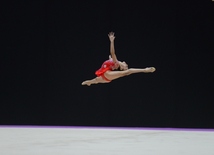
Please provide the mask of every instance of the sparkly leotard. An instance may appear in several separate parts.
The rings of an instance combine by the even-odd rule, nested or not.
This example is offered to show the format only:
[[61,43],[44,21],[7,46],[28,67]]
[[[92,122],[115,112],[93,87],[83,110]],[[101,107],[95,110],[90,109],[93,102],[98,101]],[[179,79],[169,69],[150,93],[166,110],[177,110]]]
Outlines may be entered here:
[[105,72],[109,70],[114,70],[112,69],[116,67],[115,66],[119,65],[118,64],[114,62],[113,61],[111,58],[110,60],[106,60],[102,65],[100,69],[95,72],[95,74],[99,77],[100,76],[107,81],[112,81],[108,79],[104,76],[104,74]]

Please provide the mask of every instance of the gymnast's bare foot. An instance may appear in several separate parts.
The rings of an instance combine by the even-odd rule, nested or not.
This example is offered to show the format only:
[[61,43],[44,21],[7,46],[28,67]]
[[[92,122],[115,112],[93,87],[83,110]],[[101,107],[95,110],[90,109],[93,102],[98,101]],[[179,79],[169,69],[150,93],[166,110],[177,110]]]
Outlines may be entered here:
[[151,73],[155,71],[156,69],[153,67],[149,67],[145,68],[145,70],[146,73]]
[[81,83],[83,84],[81,85],[85,85],[90,86],[91,85],[90,81],[85,81]]

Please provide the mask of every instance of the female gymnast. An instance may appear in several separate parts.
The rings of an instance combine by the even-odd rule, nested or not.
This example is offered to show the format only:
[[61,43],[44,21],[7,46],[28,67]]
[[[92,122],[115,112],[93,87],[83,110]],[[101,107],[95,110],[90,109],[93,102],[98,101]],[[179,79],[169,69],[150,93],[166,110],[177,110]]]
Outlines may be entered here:
[[127,63],[123,61],[124,62],[119,61],[116,56],[114,46],[114,41],[115,37],[114,32],[110,32],[108,35],[110,42],[110,53],[109,60],[106,60],[102,65],[100,69],[95,72],[95,73],[97,77],[93,79],[82,82],[82,85],[86,85],[90,86],[92,84],[104,83],[108,83],[112,81],[113,80],[129,75],[135,73],[151,73],[155,71],[156,69],[153,67],[148,67],[143,69],[135,68],[128,68],[128,67]]

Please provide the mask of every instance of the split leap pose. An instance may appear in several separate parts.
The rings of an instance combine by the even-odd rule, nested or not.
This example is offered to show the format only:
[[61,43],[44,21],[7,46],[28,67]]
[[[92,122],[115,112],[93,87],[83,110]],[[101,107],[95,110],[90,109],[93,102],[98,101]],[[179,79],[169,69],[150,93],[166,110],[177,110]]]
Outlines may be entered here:
[[86,85],[90,86],[92,84],[104,83],[108,83],[111,81],[125,76],[136,73],[151,73],[155,71],[156,69],[153,67],[148,67],[143,69],[135,68],[128,68],[128,65],[123,61],[124,62],[118,61],[118,60],[115,53],[114,45],[114,41],[115,37],[113,32],[110,32],[108,35],[110,42],[110,53],[109,60],[106,60],[102,65],[100,69],[95,72],[95,73],[97,77],[93,79],[82,82],[82,85]]

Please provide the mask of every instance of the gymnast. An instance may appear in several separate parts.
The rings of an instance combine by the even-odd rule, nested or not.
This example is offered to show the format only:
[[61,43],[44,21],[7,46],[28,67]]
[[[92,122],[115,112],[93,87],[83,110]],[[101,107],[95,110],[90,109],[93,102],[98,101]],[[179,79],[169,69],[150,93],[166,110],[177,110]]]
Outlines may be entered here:
[[113,80],[136,73],[151,73],[155,71],[156,70],[154,67],[140,68],[128,68],[128,66],[126,62],[124,61],[122,62],[117,59],[115,52],[114,43],[115,37],[114,32],[110,32],[108,35],[110,42],[110,52],[109,59],[104,62],[101,67],[101,68],[96,71],[95,74],[97,77],[93,79],[82,82],[82,85],[86,85],[89,86],[92,84],[104,83],[108,83],[112,81]]

